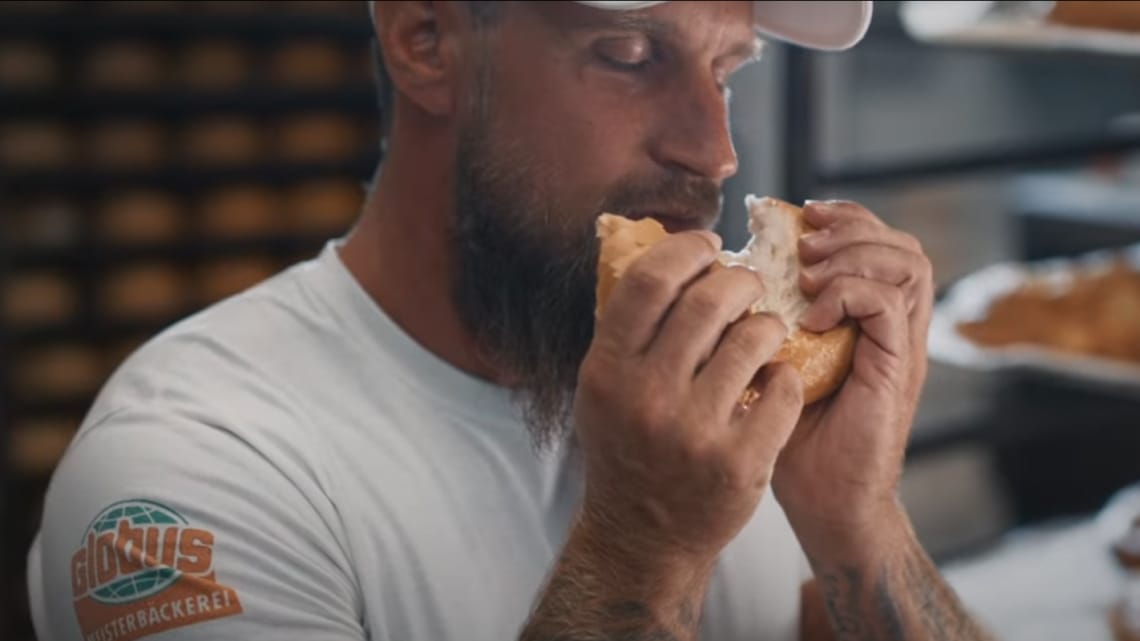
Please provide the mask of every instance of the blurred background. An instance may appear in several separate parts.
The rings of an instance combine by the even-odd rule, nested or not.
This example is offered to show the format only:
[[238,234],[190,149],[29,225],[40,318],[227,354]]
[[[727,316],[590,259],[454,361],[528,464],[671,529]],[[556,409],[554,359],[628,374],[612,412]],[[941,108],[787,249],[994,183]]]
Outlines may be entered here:
[[[732,111],[741,171],[728,185],[722,233],[730,247],[743,243],[744,195],[855,199],[922,241],[935,266],[942,333],[932,337],[931,368],[909,451],[902,491],[920,538],[973,609],[1005,639],[1113,639],[1115,607],[1132,604],[1133,575],[1116,553],[1140,511],[1133,484],[1140,480],[1140,276],[1089,288],[1077,305],[1018,303],[1003,324],[988,329],[1008,342],[1048,341],[1037,328],[1069,327],[1065,341],[1017,363],[953,332],[1013,287],[996,265],[1026,268],[1046,259],[1052,274],[1066,275],[1092,252],[1130,248],[1140,242],[1140,57],[1140,20],[1130,21],[1140,3],[965,2],[879,3],[869,36],[855,51],[813,55],[775,44],[734,82]],[[224,1],[0,2],[0,448],[4,484],[0,494],[0,639],[31,640],[24,590],[24,560],[49,476],[101,384],[128,353],[169,324],[308,258],[351,225],[378,157],[370,27],[364,1]],[[1089,17],[1057,13],[1065,5],[1098,5]],[[1100,349],[1096,336],[1112,333],[1114,349]]]

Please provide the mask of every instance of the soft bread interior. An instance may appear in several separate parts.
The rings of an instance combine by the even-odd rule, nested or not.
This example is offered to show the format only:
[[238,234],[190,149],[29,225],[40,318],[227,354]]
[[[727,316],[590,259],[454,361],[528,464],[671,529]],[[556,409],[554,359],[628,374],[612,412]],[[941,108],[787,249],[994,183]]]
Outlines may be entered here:
[[748,228],[752,237],[744,248],[738,252],[722,251],[721,262],[727,266],[744,265],[760,273],[765,279],[765,293],[752,307],[754,313],[769,313],[778,317],[790,331],[795,329],[810,303],[799,286],[800,264],[797,247],[802,225],[797,210],[772,198],[759,198],[749,195],[746,199],[746,207],[749,213]]

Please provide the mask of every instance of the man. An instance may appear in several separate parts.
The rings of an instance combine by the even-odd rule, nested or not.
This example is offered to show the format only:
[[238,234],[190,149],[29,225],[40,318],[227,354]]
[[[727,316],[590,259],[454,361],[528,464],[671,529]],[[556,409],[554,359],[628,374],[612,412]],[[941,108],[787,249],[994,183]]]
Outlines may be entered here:
[[[932,301],[930,267],[917,242],[852,203],[817,204],[807,214],[823,231],[804,242],[805,289],[818,296],[804,324],[819,331],[853,316],[862,328],[853,372],[836,396],[804,410],[796,372],[766,363],[788,330],[766,315],[733,323],[764,285],[747,269],[705,272],[721,242],[708,231],[718,217],[721,185],[737,168],[728,127],[726,86],[733,72],[757,55],[756,31],[819,48],[842,49],[860,38],[868,17],[862,4],[725,2],[605,3],[384,2],[372,8],[393,102],[384,162],[358,224],[345,242],[331,242],[319,257],[175,326],[140,350],[108,382],[52,481],[29,572],[33,611],[43,641],[179,639],[563,640],[984,639],[920,548],[895,497],[904,444],[925,371],[923,344]],[[634,264],[594,319],[595,218],[601,211],[656,217],[676,233]],[[746,410],[735,403],[748,380],[763,367],[763,395]]]

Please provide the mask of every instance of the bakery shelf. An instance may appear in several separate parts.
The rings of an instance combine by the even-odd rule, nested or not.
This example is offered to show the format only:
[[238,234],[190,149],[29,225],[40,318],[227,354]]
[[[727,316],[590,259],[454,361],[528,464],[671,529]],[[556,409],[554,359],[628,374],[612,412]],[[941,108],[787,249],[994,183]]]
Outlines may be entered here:
[[90,90],[35,92],[0,91],[0,117],[11,116],[24,117],[28,114],[36,114],[37,118],[89,118],[110,115],[116,117],[144,116],[154,118],[198,116],[215,112],[240,112],[244,115],[279,114],[292,111],[333,110],[343,114],[372,114],[378,109],[376,89],[371,83],[362,82],[352,85],[340,85],[324,89],[294,89],[256,86],[212,91],[205,91],[157,88],[152,91],[120,91]]
[[[67,323],[27,328],[12,327],[6,330],[9,342],[21,348],[26,348],[79,341],[84,343],[97,345],[142,335],[151,336],[200,310],[205,305],[199,305],[168,316],[154,317],[149,318],[143,317],[126,320],[104,320],[78,319]],[[17,402],[13,403],[14,414],[21,414],[26,407]],[[35,410],[40,406],[33,402],[30,407]],[[49,401],[46,405],[51,405],[56,401]],[[58,410],[63,412],[66,405]]]
[[10,193],[29,192],[63,193],[100,191],[117,187],[142,187],[194,193],[200,189],[221,184],[250,182],[279,186],[307,179],[345,176],[364,181],[371,176],[379,157],[378,152],[367,152],[342,161],[303,163],[272,162],[234,167],[197,167],[182,165],[172,165],[162,168],[136,171],[122,170],[82,169],[9,170],[0,176],[0,188]]
[[205,259],[246,255],[251,253],[292,255],[301,252],[318,250],[329,239],[342,231],[331,229],[326,233],[298,232],[284,232],[239,238],[213,238],[201,237],[190,240],[122,244],[110,242],[93,244],[83,248],[53,250],[10,248],[4,250],[9,271],[50,267],[69,269],[92,269],[130,262],[157,260],[181,263]]
[[55,40],[71,45],[83,42],[140,38],[164,41],[186,37],[219,37],[236,38],[251,42],[313,36],[323,36],[333,38],[344,44],[369,42],[373,32],[362,2],[359,14],[275,11],[258,11],[246,13],[217,13],[180,10],[176,11],[148,13],[112,12],[98,9],[92,10],[79,7],[51,14],[33,11],[10,11],[0,14],[0,39],[8,37],[24,37],[34,33],[37,40]]
[[815,183],[831,186],[849,186],[898,182],[941,177],[990,170],[1017,170],[1069,164],[1098,155],[1122,153],[1140,149],[1140,134],[1119,136],[1092,136],[1062,140],[1033,141],[1022,145],[1010,145],[979,150],[957,156],[941,157],[879,163],[864,161],[846,166],[824,167],[815,170]]

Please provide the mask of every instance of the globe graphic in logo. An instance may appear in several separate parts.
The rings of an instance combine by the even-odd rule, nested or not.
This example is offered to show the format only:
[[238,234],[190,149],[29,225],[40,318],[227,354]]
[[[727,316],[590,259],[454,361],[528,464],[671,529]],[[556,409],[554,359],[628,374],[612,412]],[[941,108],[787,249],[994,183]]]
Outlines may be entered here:
[[[180,574],[174,567],[146,567],[128,576],[117,578],[111,582],[92,591],[90,595],[96,601],[109,604],[117,604],[138,600],[158,593],[170,586],[179,578]],[[134,527],[182,527],[188,522],[173,510],[159,504],[146,501],[132,500],[115,504],[109,507],[95,519],[89,529],[97,537],[102,533],[115,531],[120,521],[125,519]]]

